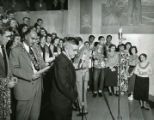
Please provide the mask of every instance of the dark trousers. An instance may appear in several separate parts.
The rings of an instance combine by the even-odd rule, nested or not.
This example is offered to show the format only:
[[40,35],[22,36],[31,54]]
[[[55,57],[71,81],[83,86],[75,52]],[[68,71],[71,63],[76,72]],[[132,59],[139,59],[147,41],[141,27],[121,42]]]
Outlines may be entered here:
[[11,109],[12,111],[11,116],[11,120],[16,120],[15,113],[16,115],[15,110],[16,112],[16,104],[17,102],[14,96],[13,89],[11,89]]
[[42,91],[41,90],[41,85],[40,87],[33,98],[29,100],[19,100],[17,101],[16,116],[16,120],[38,120],[40,112],[41,98]]
[[[134,73],[128,80],[128,94],[132,93],[134,91],[134,87],[136,76]],[[134,70],[135,66],[131,67],[133,66],[130,66],[128,72],[130,73]]]
[[98,90],[103,90],[104,82],[104,68],[94,68],[94,76],[93,74],[94,80],[94,92]]
[[94,68],[89,68],[89,81],[88,82],[89,88],[92,92],[94,88],[93,89],[93,84],[94,80],[93,82],[93,76]]

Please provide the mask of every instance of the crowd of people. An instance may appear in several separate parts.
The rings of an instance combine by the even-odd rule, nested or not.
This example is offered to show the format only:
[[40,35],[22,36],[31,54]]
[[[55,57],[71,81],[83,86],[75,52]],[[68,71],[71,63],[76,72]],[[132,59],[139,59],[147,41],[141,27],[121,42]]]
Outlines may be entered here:
[[[113,95],[118,96],[121,94],[128,94],[128,99],[131,100],[136,99],[140,101],[141,108],[149,110],[147,105],[149,92],[149,77],[152,73],[152,69],[148,59],[147,54],[143,53],[138,55],[137,47],[133,45],[129,42],[121,43],[117,46],[112,43],[112,38],[111,34],[106,37],[100,35],[97,40],[94,35],[90,35],[88,39],[84,40],[80,37],[68,37],[61,38],[55,33],[48,32],[43,26],[43,19],[39,18],[33,26],[29,17],[23,17],[23,23],[19,23],[15,18],[13,12],[8,12],[7,16],[2,16],[0,19],[0,32],[1,36],[0,41],[0,111],[0,119],[4,120],[8,120],[12,119],[17,120],[38,120],[41,115],[41,110],[45,106],[49,107],[53,120],[72,120],[72,108],[76,107],[76,102],[78,105],[79,113],[78,115],[88,114],[87,97],[87,92],[88,90],[92,91],[92,96],[95,100],[96,96],[103,97],[103,93],[106,89],[111,97]],[[82,109],[84,105],[84,110]]]

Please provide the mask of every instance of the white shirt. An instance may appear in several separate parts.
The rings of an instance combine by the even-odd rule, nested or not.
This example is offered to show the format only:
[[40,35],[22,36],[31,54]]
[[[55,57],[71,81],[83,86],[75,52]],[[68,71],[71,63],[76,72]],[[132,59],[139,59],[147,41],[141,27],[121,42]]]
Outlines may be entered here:
[[[26,43],[23,42],[23,45],[25,49],[28,53],[30,52],[29,47]],[[31,61],[32,68],[34,73],[38,72],[37,71],[34,66],[32,62]],[[33,50],[32,47],[31,49]]]
[[0,44],[0,53],[3,57],[3,52]]

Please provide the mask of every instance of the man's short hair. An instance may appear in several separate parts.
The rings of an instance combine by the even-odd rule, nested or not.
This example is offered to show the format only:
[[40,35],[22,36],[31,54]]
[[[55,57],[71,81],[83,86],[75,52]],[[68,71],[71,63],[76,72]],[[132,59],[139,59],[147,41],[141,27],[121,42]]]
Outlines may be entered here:
[[38,17],[37,22],[39,21],[43,21],[43,19],[39,18]]
[[105,37],[103,36],[99,36],[98,39],[99,40]]
[[93,37],[94,38],[96,37],[94,35],[90,35],[89,38],[89,39]]
[[29,19],[30,21],[30,18],[28,17],[23,17],[23,21],[25,19]]
[[72,41],[66,41],[64,44],[64,48],[66,49],[70,49],[71,47],[71,45],[76,45],[76,43]]
[[32,32],[32,31],[35,32],[32,28],[30,28],[24,33],[23,38],[26,38],[24,37]]
[[112,40],[112,36],[111,35],[107,35],[106,39],[107,38],[111,38]]

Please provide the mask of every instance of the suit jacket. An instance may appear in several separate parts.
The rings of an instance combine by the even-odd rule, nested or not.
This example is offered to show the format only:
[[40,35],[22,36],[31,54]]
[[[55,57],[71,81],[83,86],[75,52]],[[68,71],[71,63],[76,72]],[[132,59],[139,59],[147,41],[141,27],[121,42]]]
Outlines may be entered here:
[[6,61],[6,67],[5,69],[5,64],[4,59],[1,53],[0,54],[0,69],[1,67],[0,72],[0,78],[6,78],[10,76],[11,76],[10,64],[9,63],[7,53],[5,49]]
[[55,74],[54,79],[52,83],[51,97],[51,101],[52,109],[63,108],[65,108],[72,105],[72,103],[77,97],[76,80],[76,75],[74,67],[70,60],[69,60],[65,54],[61,53],[55,60],[54,70]]
[[[12,74],[18,78],[18,82],[16,86],[15,85],[14,90],[15,98],[18,100],[29,100],[34,97],[35,94],[40,87],[42,87],[42,78],[38,78],[37,80],[33,81],[32,80],[33,71],[31,63],[31,60],[27,52],[22,44],[21,44],[11,50],[10,55],[10,63],[12,67]],[[40,59],[37,53],[39,52],[34,48],[33,50],[40,66],[40,68],[43,68],[44,66],[43,59],[41,62],[41,57]]]

